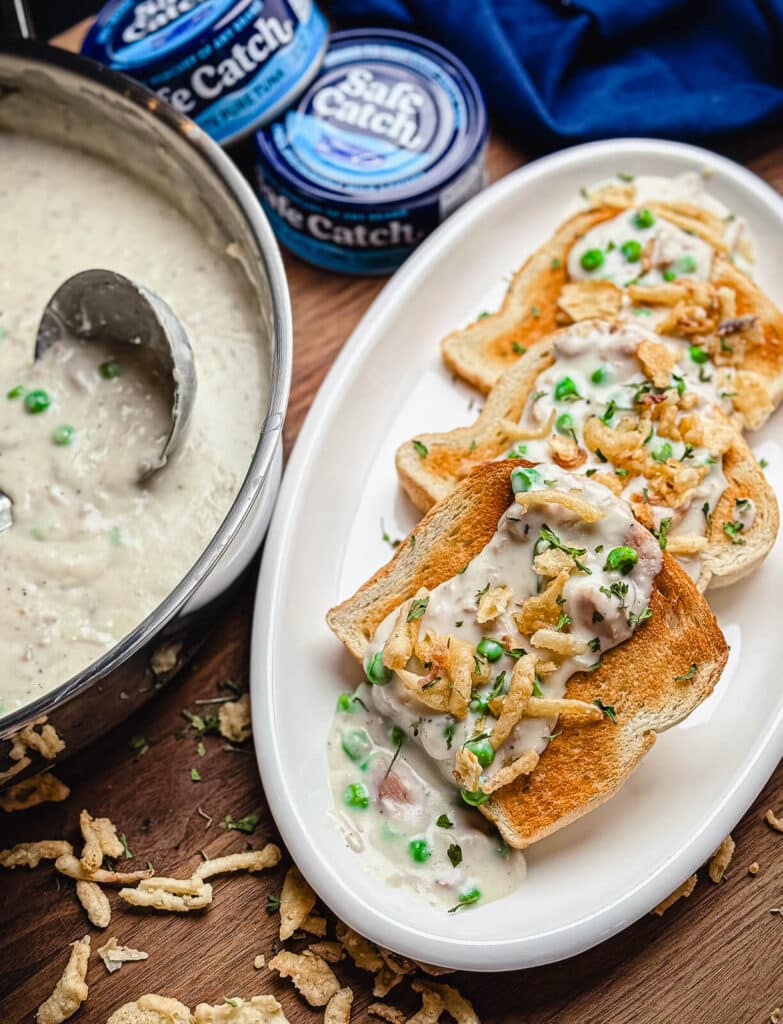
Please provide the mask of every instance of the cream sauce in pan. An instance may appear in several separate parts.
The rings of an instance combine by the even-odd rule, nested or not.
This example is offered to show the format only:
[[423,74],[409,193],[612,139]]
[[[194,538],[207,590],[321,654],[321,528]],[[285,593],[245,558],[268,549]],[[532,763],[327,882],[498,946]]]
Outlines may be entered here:
[[[209,245],[183,215],[161,197],[118,169],[81,152],[30,137],[0,135],[0,486],[14,501],[14,526],[0,537],[0,713],[22,706],[87,666],[131,630],[171,591],[199,556],[228,511],[249,466],[265,406],[268,382],[258,309],[238,263]],[[155,380],[123,349],[77,344],[50,351],[42,361],[33,363],[34,336],[45,304],[59,284],[78,271],[94,267],[112,269],[154,290],[172,307],[187,331],[195,354],[198,392],[187,442],[167,467],[143,486],[137,482],[139,464],[166,432],[166,404]],[[48,407],[37,412],[36,391],[47,395]]]

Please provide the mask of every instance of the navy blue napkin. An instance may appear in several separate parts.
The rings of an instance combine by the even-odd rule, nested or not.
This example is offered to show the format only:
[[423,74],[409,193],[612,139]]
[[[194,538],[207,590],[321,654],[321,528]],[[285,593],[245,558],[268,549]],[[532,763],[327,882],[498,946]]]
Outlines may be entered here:
[[721,134],[755,126],[783,124],[783,0],[405,0],[331,0],[330,12],[340,25],[381,25],[415,31],[441,43],[460,57],[475,73],[497,123],[522,142],[550,143],[626,135],[683,138]]

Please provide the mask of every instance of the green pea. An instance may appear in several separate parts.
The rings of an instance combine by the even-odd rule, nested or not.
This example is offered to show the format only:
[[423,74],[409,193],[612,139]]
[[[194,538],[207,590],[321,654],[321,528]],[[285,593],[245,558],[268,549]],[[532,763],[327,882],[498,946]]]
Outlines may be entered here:
[[673,453],[672,444],[667,441],[651,452],[652,458],[657,461],[663,462],[672,457]]
[[630,573],[638,561],[638,554],[636,550],[627,546],[621,546],[613,549],[608,553],[604,567],[604,570],[614,570],[618,571],[623,575]]
[[471,699],[469,707],[473,711],[479,714],[486,714],[488,710],[488,702],[487,698],[480,695],[476,695]]
[[690,359],[697,364],[705,364],[709,359],[709,354],[701,347],[697,345],[689,345],[689,351]]
[[6,399],[14,399],[20,397],[24,394],[24,387],[21,385],[17,385],[10,389],[6,393]]
[[122,366],[117,362],[112,360],[108,360],[100,364],[99,369],[100,375],[105,379],[110,380],[115,379],[121,375],[122,371]]
[[677,275],[673,269],[667,269],[663,271],[662,276],[665,281],[670,282],[675,280]]
[[489,638],[483,638],[477,645],[476,650],[479,655],[490,662],[495,662],[499,660],[505,652],[505,648],[497,641]]
[[583,269],[590,272],[599,269],[604,263],[605,258],[602,249],[588,249],[582,255],[580,259],[580,263]]
[[407,738],[405,731],[397,725],[393,725],[390,731],[390,736],[392,744],[397,747],[401,747]]
[[571,436],[574,432],[574,424],[572,416],[567,413],[562,413],[557,418],[555,422],[555,429],[561,434]]
[[523,443],[518,443],[507,452],[506,459],[524,458],[528,450],[528,445]]
[[466,906],[477,903],[481,898],[481,891],[476,886],[458,895],[459,905]]
[[483,768],[489,767],[494,760],[495,752],[489,739],[485,738],[482,739],[465,742],[465,748],[471,751],[476,757]]
[[336,710],[350,713],[352,710],[352,703],[351,694],[347,693],[344,693],[339,695],[336,706]]
[[342,747],[347,756],[352,760],[358,761],[366,757],[372,748],[372,741],[364,729],[358,729],[344,734],[342,738]]
[[517,467],[512,471],[510,476],[512,489],[515,494],[517,493],[529,491],[534,483],[541,482],[540,474],[533,468],[527,468]]
[[554,394],[555,399],[559,401],[567,398],[570,396],[578,396],[578,391],[573,379],[567,376],[556,383]]
[[369,793],[367,787],[361,783],[351,783],[343,790],[342,797],[343,802],[346,806],[357,809],[367,809],[369,806]]
[[72,426],[67,424],[62,424],[55,428],[52,436],[54,444],[61,446],[66,446],[70,444],[76,429]]
[[383,658],[382,651],[378,651],[370,658],[365,667],[365,673],[369,682],[374,685],[384,685],[388,684],[392,677],[392,673],[383,663]]
[[38,414],[47,410],[50,404],[50,398],[47,392],[41,389],[36,389],[27,393],[24,398],[24,404],[27,411],[31,414]]
[[627,262],[633,263],[639,261],[642,256],[642,246],[637,240],[629,240],[621,245],[621,252]]
[[432,855],[432,851],[427,841],[421,838],[411,840],[408,845],[409,852],[412,859],[418,863],[425,863]]
[[647,229],[653,226],[655,222],[655,218],[649,209],[643,208],[636,212],[633,219],[637,228],[642,229]]
[[591,381],[596,384],[603,384],[609,379],[610,371],[604,367],[599,367],[591,373]]
[[480,790],[474,791],[473,792],[462,789],[460,793],[462,799],[467,805],[475,807],[479,806],[487,801],[489,795]]

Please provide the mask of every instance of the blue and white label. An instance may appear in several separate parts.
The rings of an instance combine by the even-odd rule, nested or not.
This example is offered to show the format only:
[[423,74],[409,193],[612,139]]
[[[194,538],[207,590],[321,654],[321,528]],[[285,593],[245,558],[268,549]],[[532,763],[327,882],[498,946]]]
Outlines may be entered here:
[[275,114],[286,104],[317,68],[327,38],[326,20],[311,0],[140,0],[134,3],[120,1],[105,8],[86,40],[82,51],[142,81],[181,113],[190,116],[219,142],[232,140]]
[[318,76],[284,117],[257,134],[259,190],[263,204],[278,236],[293,250],[318,265],[350,272],[387,272],[395,268],[449,212],[479,189],[484,181],[485,110],[473,77],[449,54],[423,39],[392,31],[357,30],[335,34]]

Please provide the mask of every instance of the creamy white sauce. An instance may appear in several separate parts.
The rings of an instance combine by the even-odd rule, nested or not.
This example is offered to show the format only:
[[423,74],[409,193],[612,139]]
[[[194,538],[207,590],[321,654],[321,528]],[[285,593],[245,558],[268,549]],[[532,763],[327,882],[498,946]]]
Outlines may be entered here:
[[[676,177],[639,176],[633,180],[634,206],[593,228],[572,247],[568,259],[568,273],[573,280],[596,279],[609,280],[622,288],[632,283],[651,285],[679,278],[705,280],[709,278],[714,254],[711,246],[696,235],[689,234],[657,213],[651,216],[652,223],[648,225],[644,219],[649,213],[644,204],[654,202],[685,202],[699,205],[725,221],[724,237],[732,260],[746,272],[752,272],[752,262],[745,257],[753,246],[745,220],[735,216],[721,203],[707,192],[702,175],[690,172]],[[588,252],[601,254],[601,263],[592,269],[582,263]],[[640,251],[647,254],[652,264],[645,272],[637,255]],[[618,185],[617,180],[599,183],[588,190],[588,196],[608,184]]]
[[[538,376],[520,419],[521,426],[532,428],[547,423],[554,413],[555,433],[573,437],[588,457],[576,472],[615,472],[615,466],[602,460],[584,444],[584,424],[589,417],[603,418],[613,428],[625,417],[638,418],[638,409],[633,402],[634,395],[645,377],[635,353],[643,339],[662,344],[679,355],[669,387],[676,387],[678,377],[685,389],[699,398],[691,411],[703,416],[715,407],[727,406],[713,386],[709,364],[697,364],[690,358],[688,346],[670,338],[663,338],[637,324],[621,324],[616,327],[585,322],[556,337],[553,348],[555,362]],[[676,509],[651,501],[650,506],[656,527],[665,519],[671,519],[668,536],[705,536],[707,528],[707,515],[713,511],[727,485],[720,455],[716,459],[707,447],[693,446],[658,435],[654,425],[646,443],[650,451],[663,460],[667,458],[686,461],[689,466],[708,466],[706,474],[694,489],[689,503]],[[511,451],[533,461],[548,461],[552,456],[548,437],[521,442]],[[641,494],[650,481],[640,476],[623,476],[623,496],[627,501]],[[572,395],[556,398],[557,384],[567,377],[574,383],[576,398]],[[692,575],[698,576],[701,560],[688,558],[682,562]],[[563,415],[571,419],[560,427]]]
[[[238,264],[206,243],[197,229],[161,197],[114,167],[78,151],[33,138],[0,134],[0,216],[3,224],[0,275],[0,485],[14,500],[14,527],[0,538],[0,574],[3,596],[0,624],[0,712],[18,708],[83,669],[139,623],[189,570],[226,514],[248,468],[266,401],[268,375],[257,305]],[[137,483],[138,464],[163,437],[167,413],[160,387],[123,351],[79,344],[50,352],[43,361],[32,363],[35,334],[44,306],[59,284],[76,272],[93,267],[112,269],[158,292],[182,321],[194,349],[199,391],[186,444],[165,469],[144,486]],[[51,398],[47,411],[31,415],[25,408],[24,393],[43,388]],[[115,379],[105,379],[98,367],[111,358],[123,369]],[[55,444],[54,433],[61,426],[74,427],[70,444]],[[24,394],[7,398],[19,386]]]
[[[647,609],[654,579],[661,566],[661,551],[655,539],[635,521],[628,506],[600,484],[547,464],[527,472],[531,490],[560,489],[577,493],[604,513],[598,523],[586,524],[558,505],[525,514],[516,503],[504,514],[492,539],[462,572],[431,590],[420,624],[420,634],[452,635],[476,645],[484,638],[504,639],[510,651],[538,654],[544,662],[553,656],[520,634],[513,616],[528,597],[538,593],[541,580],[533,568],[533,558],[549,546],[540,531],[548,526],[563,545],[581,550],[580,566],[563,587],[561,611],[568,619],[563,628],[584,644],[584,651],[564,659],[556,670],[537,681],[542,697],[561,698],[572,673],[598,665],[602,654],[630,636]],[[378,755],[378,771],[364,774],[341,748],[346,729],[353,728],[353,714],[338,713],[329,742],[332,789],[352,846],[359,850],[373,849],[369,862],[390,884],[407,884],[437,900],[456,901],[467,883],[481,891],[483,902],[516,888],[521,870],[498,869],[493,841],[471,844],[471,863],[464,857],[466,876],[443,875],[443,858],[434,854],[423,863],[414,862],[407,845],[412,834],[402,826],[412,820],[419,836],[442,847],[444,842],[432,819],[438,807],[455,807],[454,757],[459,748],[477,734],[491,730],[492,717],[485,704],[489,694],[507,692],[516,659],[511,653],[490,664],[490,681],[474,689],[472,704],[464,720],[428,709],[393,676],[387,684],[369,687],[361,696],[368,708],[364,728],[381,745],[395,725],[406,738],[386,782],[392,749],[387,739],[385,753]],[[482,783],[527,750],[541,752],[555,739],[557,719],[522,718],[482,774]],[[487,587],[508,586],[514,595],[505,612],[482,626],[476,620],[478,595]],[[638,553],[638,562],[627,575],[605,566],[610,550],[627,545]],[[382,650],[398,614],[394,610],[378,628],[366,655],[366,666]],[[353,808],[345,806],[344,793],[353,782],[367,787],[368,807]],[[384,792],[384,784],[397,792],[397,770],[406,774],[399,800]],[[384,826],[391,821],[402,834],[399,843]],[[468,818],[465,828],[481,829],[484,823]],[[421,674],[425,668],[413,660],[411,668]]]

